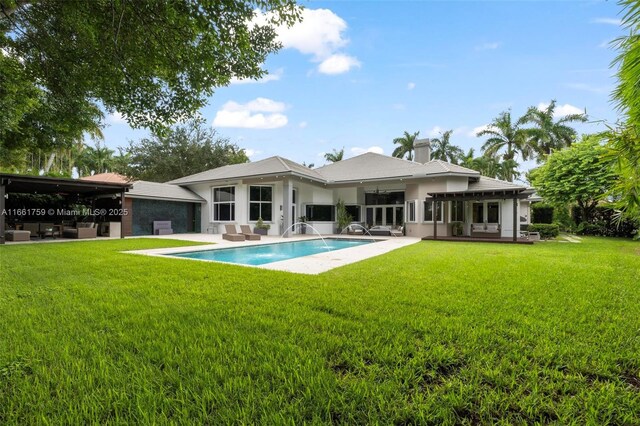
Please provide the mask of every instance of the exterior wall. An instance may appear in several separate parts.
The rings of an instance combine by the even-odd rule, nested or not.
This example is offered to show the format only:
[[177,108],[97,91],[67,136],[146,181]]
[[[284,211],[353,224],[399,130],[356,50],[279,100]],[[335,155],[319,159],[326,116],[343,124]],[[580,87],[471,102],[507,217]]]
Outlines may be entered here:
[[122,221],[122,227],[121,231],[124,236],[133,236],[133,199],[125,197],[125,203],[124,207],[128,213],[127,215],[123,216]]
[[[406,206],[408,201],[416,201],[416,222],[406,222],[406,236],[418,237],[433,236],[434,232],[434,226],[433,222],[424,222],[424,202],[429,192],[440,191],[447,191],[448,181],[452,178],[437,178],[416,184],[407,184],[405,194],[405,216],[407,219],[408,215]],[[437,223],[437,235],[442,236],[448,236],[452,233],[449,221],[449,203],[444,203],[443,215],[442,221]],[[460,182],[452,184],[454,186]]]
[[200,220],[199,216],[200,210],[200,206],[196,207],[195,203],[142,199],[132,199],[131,220],[131,235],[137,236],[142,235],[152,235],[153,231],[153,221],[171,221],[172,227],[174,233],[200,232],[199,226]]

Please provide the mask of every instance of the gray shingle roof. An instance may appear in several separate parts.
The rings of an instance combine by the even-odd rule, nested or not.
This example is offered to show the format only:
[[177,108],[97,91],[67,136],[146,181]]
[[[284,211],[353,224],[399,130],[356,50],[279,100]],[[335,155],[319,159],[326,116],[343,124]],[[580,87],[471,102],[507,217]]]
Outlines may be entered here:
[[287,159],[278,156],[274,156],[260,161],[225,166],[166,182],[172,184],[187,184],[208,181],[235,179],[266,175],[289,174],[305,177],[314,180],[324,182],[324,179],[316,171]]
[[495,190],[499,191],[500,190],[527,189],[522,185],[518,185],[513,183],[491,178],[483,176],[481,176],[478,182],[470,182],[469,185],[468,192],[488,191]]
[[187,189],[177,185],[144,181],[135,181],[130,191],[126,193],[127,197],[165,200],[170,201],[179,201],[196,202],[203,203],[207,201],[193,192]]
[[366,153],[361,155],[337,162],[315,169],[328,183],[335,183],[355,181],[411,178],[415,178],[440,175],[457,175],[473,177],[479,176],[479,172],[438,160],[433,160],[424,164],[374,153]]

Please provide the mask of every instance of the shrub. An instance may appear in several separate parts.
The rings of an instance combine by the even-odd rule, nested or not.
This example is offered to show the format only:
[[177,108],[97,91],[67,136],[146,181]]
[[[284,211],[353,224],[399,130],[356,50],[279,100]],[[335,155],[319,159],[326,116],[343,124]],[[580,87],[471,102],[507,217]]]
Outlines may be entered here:
[[582,211],[577,206],[572,207],[572,216],[575,222],[578,226],[576,232],[582,235],[594,235],[614,237],[632,237],[637,229],[638,225],[628,220],[624,220],[619,223],[615,220],[615,210],[607,206],[603,205],[596,207],[591,220],[587,221],[582,217]]
[[541,239],[547,239],[556,237],[559,233],[559,226],[556,224],[530,224],[528,228],[528,232],[539,232]]
[[540,203],[536,203],[531,206],[532,212],[532,223],[541,224],[552,224],[553,222],[554,208],[555,207]]

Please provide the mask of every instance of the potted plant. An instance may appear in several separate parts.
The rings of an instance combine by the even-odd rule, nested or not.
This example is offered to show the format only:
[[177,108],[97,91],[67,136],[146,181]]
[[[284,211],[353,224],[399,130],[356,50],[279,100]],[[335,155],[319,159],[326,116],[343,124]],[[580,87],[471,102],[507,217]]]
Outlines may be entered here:
[[306,234],[306,223],[307,219],[306,216],[300,216],[297,221],[299,224],[299,233],[302,234]]
[[452,222],[452,235],[455,236],[462,236],[463,234],[463,223],[458,221],[454,222]]
[[255,225],[254,232],[254,233],[267,236],[266,235],[268,234],[268,230],[270,229],[270,225],[265,223],[261,217],[259,217],[258,220]]
[[345,202],[339,199],[336,205],[337,212],[336,216],[338,229],[337,230],[337,234],[340,234],[346,227],[350,225],[353,220],[352,216],[346,211]]

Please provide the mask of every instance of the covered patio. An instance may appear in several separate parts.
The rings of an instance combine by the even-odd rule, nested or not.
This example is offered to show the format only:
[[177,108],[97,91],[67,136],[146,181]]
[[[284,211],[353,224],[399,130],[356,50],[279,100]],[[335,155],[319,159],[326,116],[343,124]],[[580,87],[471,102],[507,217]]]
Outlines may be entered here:
[[513,243],[520,243],[529,244],[532,242],[525,238],[520,238],[520,230],[519,201],[528,198],[535,190],[518,187],[512,188],[484,190],[473,189],[465,191],[453,192],[430,192],[424,201],[432,203],[432,211],[436,211],[436,203],[443,202],[474,202],[478,203],[483,202],[500,200],[500,208],[502,211],[504,202],[508,200],[512,205],[512,216],[509,221],[504,214],[500,215],[501,220],[497,224],[500,231],[506,222],[511,228],[511,235],[507,237],[502,234],[489,237],[474,234],[473,229],[473,218],[465,217],[464,223],[472,228],[467,235],[456,236],[450,235],[438,236],[437,225],[434,220],[433,236],[422,238],[428,240],[463,241]]
[[[64,178],[7,174],[0,174],[0,244],[5,244],[7,236],[4,231],[18,231],[18,225],[22,226],[26,223],[48,223],[53,224],[50,231],[46,230],[40,236],[55,236],[56,231],[61,237],[61,231],[65,225],[86,218],[90,219],[94,223],[101,222],[105,223],[122,222],[122,218],[127,212],[123,209],[125,194],[132,185],[128,183],[111,183],[87,181]],[[42,195],[49,196],[55,196],[58,201],[54,204],[48,205],[42,204],[42,200],[32,200]],[[78,228],[77,239],[83,231]],[[84,206],[83,211],[78,211],[78,206]],[[120,231],[120,237],[124,238],[124,234]]]

